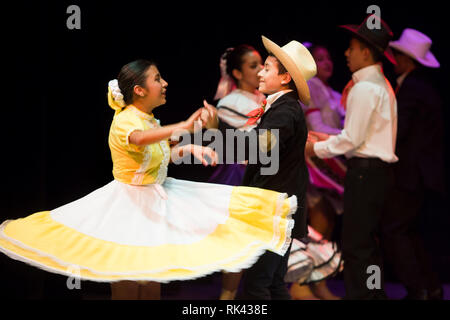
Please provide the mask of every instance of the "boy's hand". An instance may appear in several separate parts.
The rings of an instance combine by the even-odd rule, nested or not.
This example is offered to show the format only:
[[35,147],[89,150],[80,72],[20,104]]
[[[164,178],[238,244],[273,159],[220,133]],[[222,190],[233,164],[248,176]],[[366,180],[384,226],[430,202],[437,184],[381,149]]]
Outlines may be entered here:
[[312,131],[308,131],[308,141],[315,142],[320,141],[324,141],[326,140],[331,136],[325,133],[318,132]]
[[314,146],[315,142],[313,142],[308,139],[308,140],[305,145],[305,157],[311,157],[316,156],[316,155],[314,151]]

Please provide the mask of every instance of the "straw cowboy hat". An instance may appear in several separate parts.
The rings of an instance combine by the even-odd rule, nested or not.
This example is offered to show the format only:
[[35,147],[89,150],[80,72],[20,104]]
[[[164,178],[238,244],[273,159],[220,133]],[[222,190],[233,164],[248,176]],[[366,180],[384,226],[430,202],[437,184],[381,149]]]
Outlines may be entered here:
[[[389,26],[380,18],[376,15],[368,15],[365,19],[360,25],[344,25],[338,26],[351,32],[356,37],[361,39],[370,45],[377,50],[387,58],[392,64],[396,65],[396,61],[392,51],[389,47],[389,41],[393,38],[393,34]],[[368,20],[373,19],[377,21],[380,27],[373,28],[369,28]]]
[[310,94],[307,81],[316,75],[317,70],[315,61],[307,48],[297,41],[292,41],[282,47],[279,46],[264,36],[262,36],[263,43],[268,52],[272,53],[281,63],[289,73],[296,86],[300,101],[305,104],[309,104],[310,98]]
[[439,68],[440,64],[433,54],[431,53],[430,49],[432,41],[429,37],[422,33],[414,29],[406,28],[402,33],[399,40],[390,42],[389,46],[409,56],[417,61],[421,64],[427,67],[435,68]]

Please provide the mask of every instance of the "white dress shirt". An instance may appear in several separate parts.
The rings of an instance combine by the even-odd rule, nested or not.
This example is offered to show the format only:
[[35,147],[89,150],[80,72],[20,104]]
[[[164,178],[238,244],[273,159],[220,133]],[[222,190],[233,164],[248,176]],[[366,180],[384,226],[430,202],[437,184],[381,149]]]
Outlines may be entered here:
[[315,143],[314,148],[316,155],[320,158],[330,158],[335,156],[344,154],[347,158],[355,157],[368,158],[378,158],[386,162],[392,163],[398,161],[395,151],[395,146],[397,130],[397,104],[395,95],[390,84],[384,75],[379,64],[375,64],[361,69],[353,73],[352,77],[354,84],[349,93],[347,99],[347,107],[344,128],[339,135],[331,136],[325,141]]
[[270,108],[273,103],[279,98],[283,95],[294,90],[289,89],[284,89],[286,90],[282,90],[268,96],[266,100],[267,104],[266,102],[265,112],[267,112]]

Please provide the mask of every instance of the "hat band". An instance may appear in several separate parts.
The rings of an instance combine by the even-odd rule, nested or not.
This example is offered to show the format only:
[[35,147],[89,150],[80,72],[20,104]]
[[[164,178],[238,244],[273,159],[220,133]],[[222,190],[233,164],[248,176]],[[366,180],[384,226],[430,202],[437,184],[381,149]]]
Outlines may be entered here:
[[380,34],[381,37],[382,35],[384,39],[379,38],[379,37],[376,38],[373,36],[377,34],[372,30],[370,30],[366,28],[361,28],[358,30],[358,34],[360,34],[368,43],[374,47],[382,53],[385,51],[388,46],[389,42],[389,38],[386,36],[382,34]]
[[426,44],[421,44],[413,46],[409,45],[408,43],[404,43],[404,44],[400,42],[398,45],[399,46],[410,53],[419,58],[424,59],[429,51],[430,47],[430,45]]

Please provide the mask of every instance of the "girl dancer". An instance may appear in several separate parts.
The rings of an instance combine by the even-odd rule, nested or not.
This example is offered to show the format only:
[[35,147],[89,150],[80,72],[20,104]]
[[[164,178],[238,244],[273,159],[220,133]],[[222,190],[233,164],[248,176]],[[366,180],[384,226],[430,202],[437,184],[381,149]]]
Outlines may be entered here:
[[[112,291],[114,297],[122,298],[123,287],[134,298],[159,298],[159,283],[168,281],[194,279],[218,271],[237,272],[252,265],[266,249],[282,255],[287,251],[290,243],[290,232],[293,225],[290,215],[296,211],[296,196],[288,198],[286,194],[259,188],[241,187],[186,181],[167,177],[167,168],[171,157],[180,157],[190,153],[207,165],[206,156],[214,160],[216,156],[211,149],[192,145],[170,148],[168,139],[179,130],[193,131],[202,110],[198,110],[187,120],[176,124],[161,126],[152,113],[154,109],[166,102],[167,83],[161,76],[155,63],[144,60],[138,60],[125,65],[120,72],[117,80],[109,83],[108,102],[116,112],[110,128],[109,143],[113,164],[114,181],[80,199],[50,211],[39,212],[21,219],[5,221],[0,227],[0,250],[10,257],[48,271],[86,280],[106,282],[118,282]],[[151,281],[144,286],[149,290],[131,290],[122,281]]]

